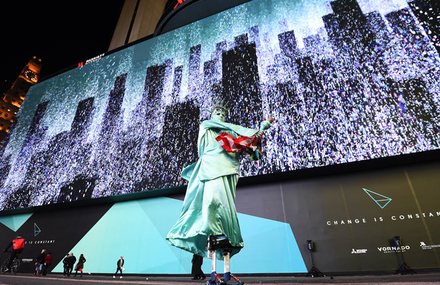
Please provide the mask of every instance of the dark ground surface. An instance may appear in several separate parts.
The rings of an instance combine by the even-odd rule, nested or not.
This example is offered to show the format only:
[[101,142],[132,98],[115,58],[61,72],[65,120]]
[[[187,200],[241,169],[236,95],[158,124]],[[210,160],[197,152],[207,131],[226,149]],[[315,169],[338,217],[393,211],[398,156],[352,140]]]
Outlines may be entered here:
[[[50,274],[46,276],[37,276],[30,274],[22,274],[12,275],[8,273],[0,276],[0,284],[21,285],[30,284],[34,285],[77,284],[95,284],[99,283],[112,284],[140,284],[151,285],[155,284],[174,285],[178,284],[193,285],[205,284],[206,280],[195,281],[191,280],[191,276],[170,277],[166,276],[134,276],[124,275],[122,279],[118,277],[114,278],[110,275],[102,275],[86,274],[82,277],[66,277],[56,274]],[[440,272],[434,273],[426,273],[410,275],[397,275],[393,274],[387,275],[344,276],[307,277],[289,276],[247,276],[239,277],[241,281],[248,285],[264,284],[268,285],[275,284],[330,284],[334,283],[341,284],[391,284],[395,285],[399,284],[420,284],[424,285],[433,284],[440,284]],[[238,284],[234,281],[229,281],[228,284]]]

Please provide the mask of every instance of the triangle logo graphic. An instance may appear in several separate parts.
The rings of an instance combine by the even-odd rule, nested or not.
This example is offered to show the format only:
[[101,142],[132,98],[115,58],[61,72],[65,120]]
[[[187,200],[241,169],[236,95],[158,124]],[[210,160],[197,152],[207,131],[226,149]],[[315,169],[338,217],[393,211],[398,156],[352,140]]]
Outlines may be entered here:
[[34,224],[34,236],[37,236],[41,231],[41,230],[35,222]]
[[382,209],[390,203],[392,199],[388,197],[377,193],[367,189],[363,188],[363,189],[367,195],[368,194],[371,199]]

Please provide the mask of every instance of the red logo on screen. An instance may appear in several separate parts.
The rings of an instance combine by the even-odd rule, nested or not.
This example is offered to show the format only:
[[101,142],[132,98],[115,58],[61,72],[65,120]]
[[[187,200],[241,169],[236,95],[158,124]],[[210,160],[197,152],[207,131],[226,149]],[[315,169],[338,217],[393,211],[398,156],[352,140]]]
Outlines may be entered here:
[[178,5],[183,4],[183,2],[187,1],[185,0],[177,0],[177,3],[174,7],[175,10],[178,6]]

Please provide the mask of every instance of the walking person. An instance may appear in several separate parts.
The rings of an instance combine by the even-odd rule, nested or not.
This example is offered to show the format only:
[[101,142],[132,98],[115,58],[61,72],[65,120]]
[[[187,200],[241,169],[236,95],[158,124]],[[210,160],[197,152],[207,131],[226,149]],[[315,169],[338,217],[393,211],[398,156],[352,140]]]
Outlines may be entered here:
[[51,252],[48,252],[48,253],[45,258],[44,260],[42,274],[44,277],[47,273],[48,268],[51,266],[52,260]]
[[123,256],[121,256],[119,260],[118,258],[117,265],[117,267],[115,275],[113,277],[114,279],[117,275],[118,271],[120,272],[120,276],[121,280],[123,278],[122,275],[122,271],[126,270],[123,268],[124,262]]
[[201,267],[203,263],[203,257],[200,256],[196,254],[194,254],[191,263],[192,261],[192,267],[191,274],[192,274],[195,276],[191,279],[194,280],[200,280],[198,279],[204,280],[206,277],[201,268]]
[[76,277],[78,271],[80,271],[80,277],[83,277],[83,272],[84,264],[86,261],[86,260],[83,255],[84,254],[81,254],[78,260],[78,262],[75,268],[75,274],[74,276]]
[[70,276],[71,272],[72,274],[73,268],[77,259],[76,258],[72,252],[71,255],[68,261],[68,272],[67,276]]
[[69,273],[69,269],[70,257],[71,259],[70,254],[67,254],[65,258],[63,260],[63,276],[67,276]]
[[35,270],[34,275],[40,275],[41,271],[42,273],[42,268],[46,255],[46,250],[44,249],[42,249],[41,253],[39,255],[35,264]]

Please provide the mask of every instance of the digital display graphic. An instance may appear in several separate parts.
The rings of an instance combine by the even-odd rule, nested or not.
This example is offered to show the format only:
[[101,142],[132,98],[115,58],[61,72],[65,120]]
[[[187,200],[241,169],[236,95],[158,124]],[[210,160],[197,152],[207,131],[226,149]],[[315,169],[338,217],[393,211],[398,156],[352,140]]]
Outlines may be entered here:
[[[245,247],[231,259],[234,274],[253,274],[306,273],[312,266],[312,254],[315,266],[328,276],[346,274],[394,274],[402,263],[402,255],[410,267],[420,273],[424,270],[436,270],[440,267],[437,251],[440,246],[440,206],[438,202],[440,177],[440,161],[365,171],[323,176],[288,181],[243,186],[237,189],[236,205]],[[175,195],[93,205],[85,207],[63,207],[57,210],[45,209],[31,213],[0,216],[0,244],[7,245],[18,233],[28,241],[20,257],[22,262],[21,273],[33,273],[35,258],[43,248],[52,253],[53,259],[51,272],[63,273],[63,259],[68,251],[78,257],[82,252],[86,257],[85,273],[100,274],[114,274],[116,260],[123,254],[126,264],[125,274],[190,274],[192,254],[167,244],[166,236],[180,214],[185,193]],[[211,259],[205,259],[202,268],[205,273],[211,270]],[[395,236],[401,237],[402,247],[396,249]],[[307,247],[309,239],[313,241],[314,246],[313,253]],[[221,261],[216,268],[224,269]],[[4,255],[2,261],[8,256]]]
[[196,161],[198,125],[210,115],[204,111],[219,99],[227,101],[230,107],[229,122],[255,128],[261,120],[274,116],[277,120],[264,135],[264,159],[257,164],[242,163],[240,176],[255,176],[439,149],[440,52],[438,23],[439,11],[434,1],[375,0],[299,1],[275,0],[260,0],[250,2],[165,34],[137,44],[39,83],[31,88],[20,110],[12,133],[0,151],[0,210],[37,206],[186,185],[180,174],[182,168]]

